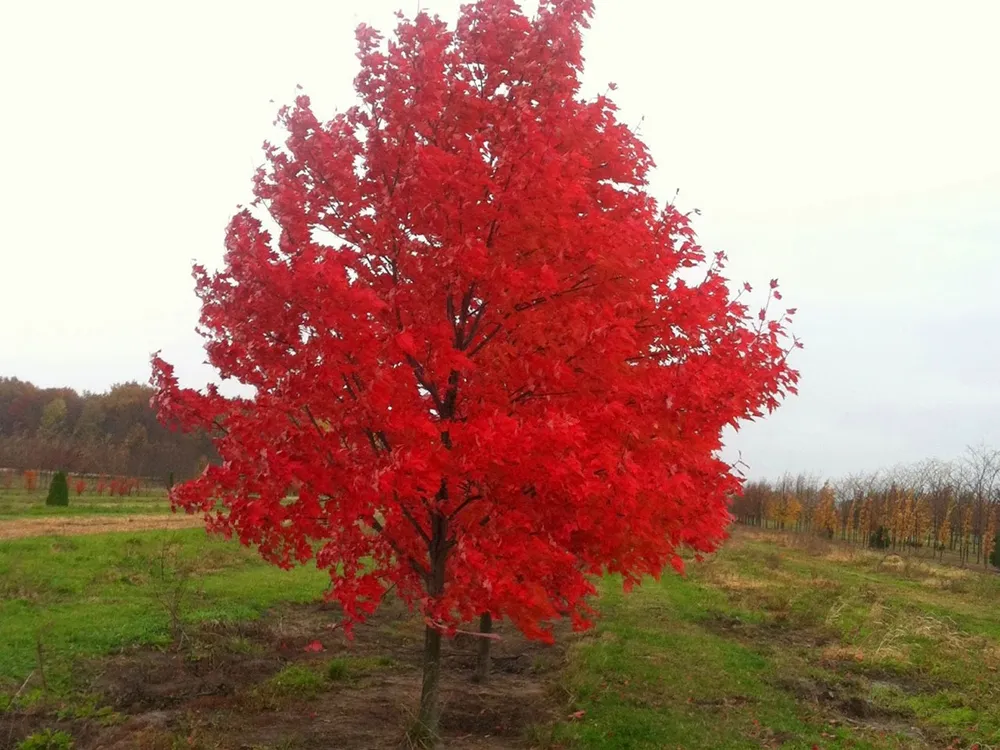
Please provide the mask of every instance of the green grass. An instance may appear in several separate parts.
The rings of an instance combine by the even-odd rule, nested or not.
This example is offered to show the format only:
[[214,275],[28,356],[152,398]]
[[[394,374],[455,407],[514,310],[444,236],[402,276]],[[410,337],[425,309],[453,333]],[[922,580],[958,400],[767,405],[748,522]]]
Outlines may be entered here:
[[787,748],[809,748],[823,740],[824,725],[811,721],[798,707],[795,698],[775,685],[775,666],[759,651],[706,630],[700,623],[708,607],[725,608],[724,598],[716,592],[675,576],[666,576],[658,583],[650,582],[634,593],[624,597],[614,582],[605,583],[601,603],[602,619],[597,632],[575,648],[568,677],[569,686],[576,697],[576,709],[585,711],[581,720],[560,726],[557,737],[587,748],[659,748],[666,747],[742,748],[759,747],[768,736],[783,739]]
[[388,656],[366,657],[352,656],[354,657],[338,657],[329,661],[326,667],[326,676],[330,681],[335,682],[358,678],[371,673],[377,670],[391,667],[395,665],[394,659]]
[[266,690],[276,697],[294,697],[300,699],[315,699],[325,687],[325,682],[321,674],[307,666],[297,665],[290,665],[277,674],[260,688]]
[[41,732],[34,733],[16,745],[16,750],[70,750],[73,746],[73,741],[71,736],[67,732],[48,729]]
[[[537,744],[569,750],[718,749],[781,747],[787,750],[821,748],[891,749],[990,746],[1000,745],[1000,577],[906,558],[883,564],[885,556],[800,537],[737,530],[734,539],[710,562],[691,565],[687,578],[669,574],[625,596],[614,578],[602,581],[598,627],[571,639],[565,668],[556,679],[567,719],[535,729]],[[172,639],[169,601],[178,600],[181,628],[208,621],[240,622],[283,604],[316,600],[327,587],[326,575],[308,567],[286,572],[261,562],[253,551],[195,530],[43,537],[0,542],[0,710],[29,674],[43,664],[50,691],[59,695],[81,690],[72,679],[74,664],[137,644],[167,646]],[[383,668],[405,668],[377,652],[328,658],[308,656],[245,690],[248,709],[286,710],[292,703],[338,689],[361,690],[379,682]],[[239,632],[226,630],[220,649],[254,659],[262,646]],[[96,697],[90,704],[75,692],[71,710],[99,721],[117,721]],[[21,708],[41,700],[35,679],[17,701]]]
[[319,662],[290,664],[269,679],[248,689],[243,696],[245,709],[255,711],[264,710],[279,711],[298,701],[313,701],[335,684],[352,683],[349,687],[379,670],[394,666],[395,662],[390,657],[343,656],[334,658],[325,663]]
[[688,578],[668,575],[625,596],[615,580],[603,581],[598,627],[572,646],[563,686],[571,697],[571,718],[553,727],[548,742],[576,748],[814,748],[896,748],[943,747],[957,739],[959,748],[1000,743],[1000,705],[996,692],[1000,662],[1000,578],[915,560],[904,560],[900,569],[890,570],[879,564],[883,556],[812,541],[737,531],[736,537],[712,562],[691,566]]
[[64,507],[46,506],[45,502],[46,496],[45,492],[37,491],[30,493],[19,490],[0,490],[0,520],[18,518],[63,516],[170,513],[170,505],[165,492],[155,492],[124,497],[98,496],[92,493],[76,496],[71,490],[69,505]]
[[207,535],[203,529],[67,537],[41,537],[0,541],[0,631],[4,645],[0,650],[0,687],[16,687],[39,665],[38,649],[41,644],[43,664],[50,687],[67,688],[72,663],[78,658],[102,655],[132,644],[167,644],[170,640],[170,615],[165,602],[181,591],[179,612],[182,623],[189,624],[208,620],[233,621],[256,618],[264,610],[279,603],[312,601],[321,596],[328,582],[325,574],[308,567],[285,571],[262,562],[252,550]]

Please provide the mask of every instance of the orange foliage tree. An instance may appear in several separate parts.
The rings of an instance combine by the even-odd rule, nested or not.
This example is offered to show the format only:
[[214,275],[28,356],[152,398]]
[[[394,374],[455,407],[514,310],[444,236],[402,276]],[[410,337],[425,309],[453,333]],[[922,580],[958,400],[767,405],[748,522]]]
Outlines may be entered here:
[[833,537],[838,524],[838,518],[835,501],[835,494],[829,484],[825,484],[819,494],[819,501],[813,513],[811,526],[814,531],[828,537]]

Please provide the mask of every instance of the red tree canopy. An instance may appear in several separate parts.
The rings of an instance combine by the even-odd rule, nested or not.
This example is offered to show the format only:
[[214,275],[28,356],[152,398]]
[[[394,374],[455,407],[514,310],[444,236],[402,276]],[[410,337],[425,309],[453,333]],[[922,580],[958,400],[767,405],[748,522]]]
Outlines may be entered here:
[[283,566],[314,559],[331,573],[331,593],[352,620],[371,612],[390,585],[435,622],[450,628],[483,612],[508,617],[529,636],[547,638],[550,621],[567,615],[584,624],[592,573],[619,572],[628,586],[679,561],[680,547],[709,552],[725,537],[728,497],[740,484],[718,455],[723,429],[772,410],[797,379],[786,363],[788,314],[751,313],[727,288],[721,253],[707,259],[687,220],[672,204],[661,208],[645,189],[652,158],[606,96],[580,97],[581,34],[592,12],[590,0],[546,1],[533,21],[522,16],[514,0],[485,0],[465,8],[455,30],[426,14],[401,22],[388,45],[368,26],[359,27],[358,105],[322,123],[304,95],[278,115],[289,136],[282,145],[265,145],[266,164],[256,176],[253,206],[236,214],[228,228],[224,269],[215,274],[194,268],[208,356],[221,375],[253,387],[252,398],[226,398],[210,385],[203,393],[179,388],[170,365],[155,356],[153,376],[161,418],[188,428],[212,429],[222,462],[172,492],[174,501]]

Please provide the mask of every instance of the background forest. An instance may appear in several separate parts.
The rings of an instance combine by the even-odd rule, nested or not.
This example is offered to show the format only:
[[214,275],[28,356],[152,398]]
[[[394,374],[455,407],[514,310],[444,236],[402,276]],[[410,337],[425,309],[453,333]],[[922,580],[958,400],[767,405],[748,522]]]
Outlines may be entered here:
[[69,388],[40,388],[29,382],[0,376],[0,468],[14,471],[59,469],[77,474],[129,475],[166,483],[172,474],[178,481],[193,476],[215,453],[207,436],[173,432],[158,423],[150,406],[151,388],[134,382],[115,385],[104,393],[78,392]]

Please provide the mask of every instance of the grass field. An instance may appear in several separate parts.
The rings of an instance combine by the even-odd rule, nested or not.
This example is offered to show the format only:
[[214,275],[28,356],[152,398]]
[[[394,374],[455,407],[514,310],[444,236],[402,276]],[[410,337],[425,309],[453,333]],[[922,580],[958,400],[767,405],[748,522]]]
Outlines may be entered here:
[[[650,748],[988,748],[1000,744],[1000,610],[1000,579],[992,575],[861,551],[804,537],[736,529],[733,540],[714,559],[623,596],[613,579],[603,582],[599,626],[585,634],[562,633],[554,648],[527,643],[514,633],[501,631],[494,677],[488,685],[472,685],[473,645],[453,641],[445,657],[445,747]],[[350,641],[330,625],[338,620],[334,607],[318,603],[327,579],[314,570],[279,571],[237,545],[207,538],[201,529],[66,537],[37,537],[0,542],[0,746],[10,748],[34,731],[62,731],[75,738],[77,747],[225,748],[396,747],[419,692],[420,622],[392,601]]]
[[6,490],[0,489],[0,519],[18,517],[60,517],[78,515],[161,514],[170,512],[170,505],[165,491],[152,492],[122,497],[105,495],[99,496],[91,492],[78,496],[71,494],[69,507],[52,507],[45,504],[46,493],[41,491],[29,492],[10,489]]
[[782,536],[737,529],[735,538],[715,560],[693,569],[690,578],[668,577],[626,597],[608,583],[602,601],[604,617],[596,632],[573,648],[565,680],[587,720],[558,727],[555,735],[581,747],[785,748],[988,748],[1000,742],[1000,679],[1000,614],[994,605],[1000,595],[1000,580],[990,575],[865,552],[795,536]]

